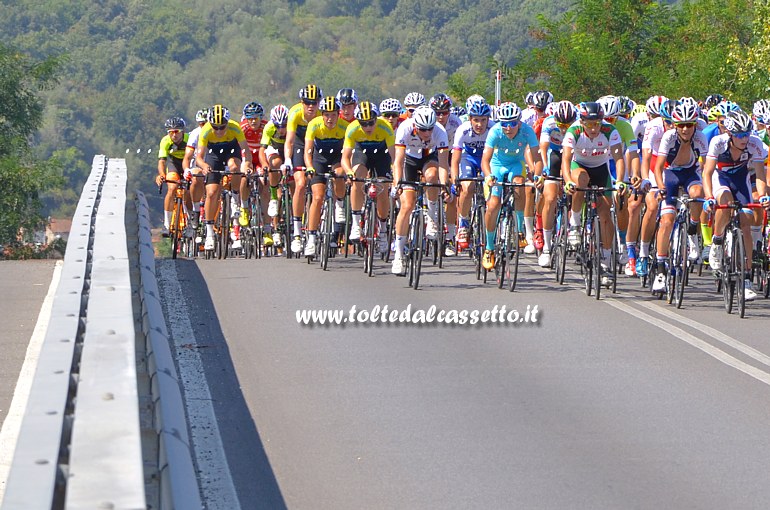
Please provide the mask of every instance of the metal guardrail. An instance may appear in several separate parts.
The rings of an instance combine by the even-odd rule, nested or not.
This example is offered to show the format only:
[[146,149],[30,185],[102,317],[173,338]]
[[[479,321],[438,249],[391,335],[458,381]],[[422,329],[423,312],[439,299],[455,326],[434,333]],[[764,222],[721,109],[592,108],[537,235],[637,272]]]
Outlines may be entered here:
[[[126,195],[127,170],[124,160],[96,156],[73,220],[59,284],[17,441],[1,509],[148,509],[146,490],[149,478],[160,477],[160,508],[199,509],[201,504],[189,443],[181,390],[170,349],[156,282],[146,202],[139,193],[139,254],[129,253],[126,226]],[[142,430],[138,375],[137,343],[145,343],[153,406],[154,448],[143,448],[158,453],[158,458],[143,459]],[[135,313],[131,274],[139,265],[141,314]],[[141,326],[135,321],[141,315]]]

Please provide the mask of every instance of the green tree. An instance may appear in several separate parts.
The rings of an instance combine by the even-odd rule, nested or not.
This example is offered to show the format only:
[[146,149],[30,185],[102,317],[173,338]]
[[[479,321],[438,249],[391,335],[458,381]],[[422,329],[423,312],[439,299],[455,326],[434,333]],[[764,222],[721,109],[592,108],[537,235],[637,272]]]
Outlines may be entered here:
[[42,161],[36,158],[29,142],[30,137],[38,128],[42,119],[43,105],[39,97],[39,92],[55,84],[58,59],[52,58],[38,61],[0,43],[0,179],[4,190],[0,195],[0,243],[6,244],[15,240],[20,228],[31,231],[42,223],[42,208],[41,193],[57,185],[61,174],[61,168],[56,160]]

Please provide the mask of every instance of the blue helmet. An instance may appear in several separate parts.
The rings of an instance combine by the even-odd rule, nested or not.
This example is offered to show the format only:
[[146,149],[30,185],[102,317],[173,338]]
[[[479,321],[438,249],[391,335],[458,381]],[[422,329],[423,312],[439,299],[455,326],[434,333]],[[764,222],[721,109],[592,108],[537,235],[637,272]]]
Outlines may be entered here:
[[489,105],[485,102],[473,102],[468,110],[468,116],[480,116],[491,117],[491,109]]

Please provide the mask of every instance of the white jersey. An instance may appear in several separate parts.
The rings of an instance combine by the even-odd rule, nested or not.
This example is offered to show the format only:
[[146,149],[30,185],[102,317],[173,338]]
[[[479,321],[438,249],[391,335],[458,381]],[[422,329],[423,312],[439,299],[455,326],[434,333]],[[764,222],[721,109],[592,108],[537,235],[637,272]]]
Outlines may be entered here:
[[678,154],[682,144],[678,138],[676,129],[670,129],[663,134],[659,147],[651,153],[654,155],[666,158],[669,166],[680,168],[689,168],[698,163],[698,157],[706,155],[708,148],[705,136],[700,131],[696,131],[693,135],[690,154],[687,162],[674,165],[674,161]]
[[427,142],[423,142],[417,134],[415,124],[413,119],[410,118],[403,121],[397,130],[395,140],[395,145],[405,147],[405,153],[412,157],[420,159],[437,150],[449,148],[448,140],[446,131],[443,126],[437,123],[431,133],[431,137]]
[[708,123],[703,119],[699,117],[699,118],[696,119],[696,130],[699,131],[703,131],[708,125]]
[[646,126],[649,120],[648,116],[645,112],[641,112],[632,117],[630,121],[632,127],[634,131],[634,135],[639,139],[643,138]]
[[742,153],[737,161],[733,160],[730,150],[730,137],[729,133],[724,133],[711,139],[708,149],[707,159],[716,160],[717,164],[716,167],[717,171],[729,173],[742,167],[746,166],[750,163],[760,163],[764,161],[767,156],[767,152],[762,141],[754,135],[750,135],[746,149]]
[[554,116],[550,116],[543,120],[539,142],[541,144],[545,142],[550,143],[549,148],[557,150],[561,147],[564,135],[558,127]]
[[456,132],[463,122],[455,113],[451,113],[447,121],[447,125],[444,126],[446,131],[448,140],[453,141],[455,137]]
[[487,136],[490,128],[494,125],[494,121],[489,120],[487,128],[480,134],[476,134],[473,130],[470,120],[462,123],[456,131],[452,147],[453,150],[459,150],[476,159],[480,159],[484,149]]
[[192,147],[190,148],[196,149],[200,133],[202,129],[199,125],[189,133],[188,138],[187,147]]
[[522,111],[521,117],[520,121],[527,124],[531,127],[534,127],[535,122],[536,122],[538,117],[538,113],[536,109],[532,108],[527,108]]
[[662,137],[666,130],[662,116],[651,120],[646,124],[642,145],[642,149],[647,149],[653,152],[658,150]]
[[573,124],[568,130],[563,139],[562,146],[573,149],[573,160],[581,165],[592,168],[608,163],[611,158],[610,147],[617,144],[622,145],[622,140],[619,133],[615,127],[607,122],[602,123],[600,131],[596,137],[592,139],[587,136],[583,127],[579,124]]

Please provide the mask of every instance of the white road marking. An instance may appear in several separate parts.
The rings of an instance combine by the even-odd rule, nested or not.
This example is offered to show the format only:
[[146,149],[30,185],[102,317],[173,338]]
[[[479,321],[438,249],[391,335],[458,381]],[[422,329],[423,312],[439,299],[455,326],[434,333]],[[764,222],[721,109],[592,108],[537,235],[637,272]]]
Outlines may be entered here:
[[240,506],[225,454],[202,361],[198,351],[198,343],[189,320],[188,307],[177,278],[176,268],[172,260],[156,260],[158,271],[158,282],[163,292],[164,311],[174,345],[180,377],[183,385],[191,439],[196,460],[204,507],[210,510],[239,510]]
[[40,352],[49,325],[53,301],[60,280],[63,262],[59,260],[55,264],[48,290],[41,307],[35,327],[31,336],[9,410],[0,430],[0,506],[4,496],[5,488],[16,445],[23,416],[26,409],[32,382],[35,373]]

